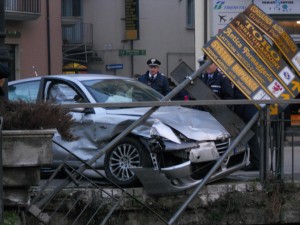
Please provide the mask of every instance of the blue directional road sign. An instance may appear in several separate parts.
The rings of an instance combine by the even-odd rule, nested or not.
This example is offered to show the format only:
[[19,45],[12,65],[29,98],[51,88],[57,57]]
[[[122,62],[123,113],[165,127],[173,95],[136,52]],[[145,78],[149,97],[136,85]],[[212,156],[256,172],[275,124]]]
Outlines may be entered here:
[[106,66],[106,70],[116,70],[123,69],[123,64],[107,64]]

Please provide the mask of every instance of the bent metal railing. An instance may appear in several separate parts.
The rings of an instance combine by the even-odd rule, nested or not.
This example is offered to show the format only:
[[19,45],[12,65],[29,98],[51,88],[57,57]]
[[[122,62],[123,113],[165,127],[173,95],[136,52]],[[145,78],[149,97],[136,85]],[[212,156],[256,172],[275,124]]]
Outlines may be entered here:
[[[50,184],[55,176],[55,173],[39,192],[44,194],[46,189],[50,190],[46,195],[37,195],[28,208],[28,211],[46,224],[55,216],[50,216],[46,213],[47,207],[51,201],[57,201],[57,198],[60,198],[60,206],[53,210],[57,214],[65,199],[72,198],[72,205],[67,210],[66,217],[71,214],[72,209],[76,208],[79,203],[82,210],[73,220],[73,224],[86,219],[84,223],[89,225],[94,218],[98,221],[102,221],[101,224],[106,224],[113,213],[120,207],[120,203],[125,196],[128,196],[146,208],[152,213],[157,216],[158,220],[165,224],[173,224],[185,210],[186,208],[208,181],[215,171],[226,157],[233,150],[235,146],[247,133],[259,117],[264,136],[261,142],[261,153],[263,157],[260,175],[260,180],[263,184],[266,179],[271,176],[270,172],[267,166],[270,160],[267,156],[265,149],[270,149],[270,126],[271,122],[268,108],[268,105],[278,103],[284,103],[279,100],[265,100],[257,101],[231,100],[187,101],[179,101],[175,102],[167,101],[174,96],[194,79],[202,73],[203,69],[212,62],[208,61],[197,71],[180,84],[160,102],[129,103],[125,107],[131,107],[152,106],[146,113],[117,136],[92,157],[89,161],[85,162],[77,169],[72,168],[67,164],[60,166],[66,168],[67,178],[63,180],[56,181],[55,186],[49,189]],[[87,168],[92,168],[92,164],[99,158],[109,150],[133,129],[146,119],[161,106],[182,105],[182,106],[201,105],[210,105],[220,105],[225,104],[230,105],[239,104],[267,104],[267,107],[261,113],[257,113],[252,119],[241,131],[227,150],[207,174],[201,183],[199,183],[184,202],[180,206],[176,212],[173,212],[169,219],[166,219],[154,210],[144,204],[137,199],[125,190],[117,186],[113,195],[106,193],[106,189],[84,176],[83,173]],[[99,213],[103,208],[105,204],[98,203],[99,207],[93,210],[90,208],[97,199],[103,202],[109,202],[111,206],[110,210],[106,211],[106,216],[101,215],[99,218]],[[85,198],[84,207],[80,198],[83,194],[77,192],[78,188],[85,189],[91,187],[96,189],[100,192],[93,192],[90,196]],[[108,106],[107,104],[76,104],[76,107],[95,107]],[[111,103],[108,107],[119,107],[125,105],[118,103]],[[68,189],[70,192],[63,197],[59,194]],[[292,104],[299,103],[299,100],[291,100],[288,102]],[[71,109],[74,105],[63,105]],[[89,212],[87,217],[83,216],[84,212]],[[275,173],[279,170],[276,168]],[[62,211],[66,212],[66,208]]]

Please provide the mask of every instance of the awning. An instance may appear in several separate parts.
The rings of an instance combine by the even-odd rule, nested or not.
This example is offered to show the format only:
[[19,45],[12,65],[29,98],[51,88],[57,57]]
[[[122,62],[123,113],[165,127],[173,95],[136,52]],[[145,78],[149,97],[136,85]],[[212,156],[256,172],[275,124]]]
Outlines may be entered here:
[[71,70],[74,71],[72,70],[77,71],[86,71],[87,69],[87,67],[81,64],[73,62],[74,63],[69,63],[64,65],[63,67],[63,71],[69,71]]

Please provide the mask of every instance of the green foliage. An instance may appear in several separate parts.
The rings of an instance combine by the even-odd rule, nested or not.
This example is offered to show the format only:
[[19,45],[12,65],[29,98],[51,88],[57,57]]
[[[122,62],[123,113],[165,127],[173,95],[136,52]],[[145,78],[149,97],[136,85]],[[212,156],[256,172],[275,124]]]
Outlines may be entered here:
[[4,211],[3,214],[3,223],[4,221],[3,225],[20,225],[21,223],[20,218],[17,212],[15,211],[9,210],[11,211]]

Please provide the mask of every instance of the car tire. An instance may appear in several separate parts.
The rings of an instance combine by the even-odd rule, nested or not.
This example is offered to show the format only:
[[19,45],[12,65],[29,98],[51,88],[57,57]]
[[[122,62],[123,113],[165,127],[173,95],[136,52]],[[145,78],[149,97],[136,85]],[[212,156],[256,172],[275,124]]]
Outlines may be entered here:
[[136,176],[130,169],[130,167],[151,167],[151,161],[149,151],[142,145],[140,141],[132,137],[127,137],[122,140],[110,151],[105,155],[104,165],[105,173],[109,180],[118,185],[124,187],[134,186],[140,184],[139,180]]

